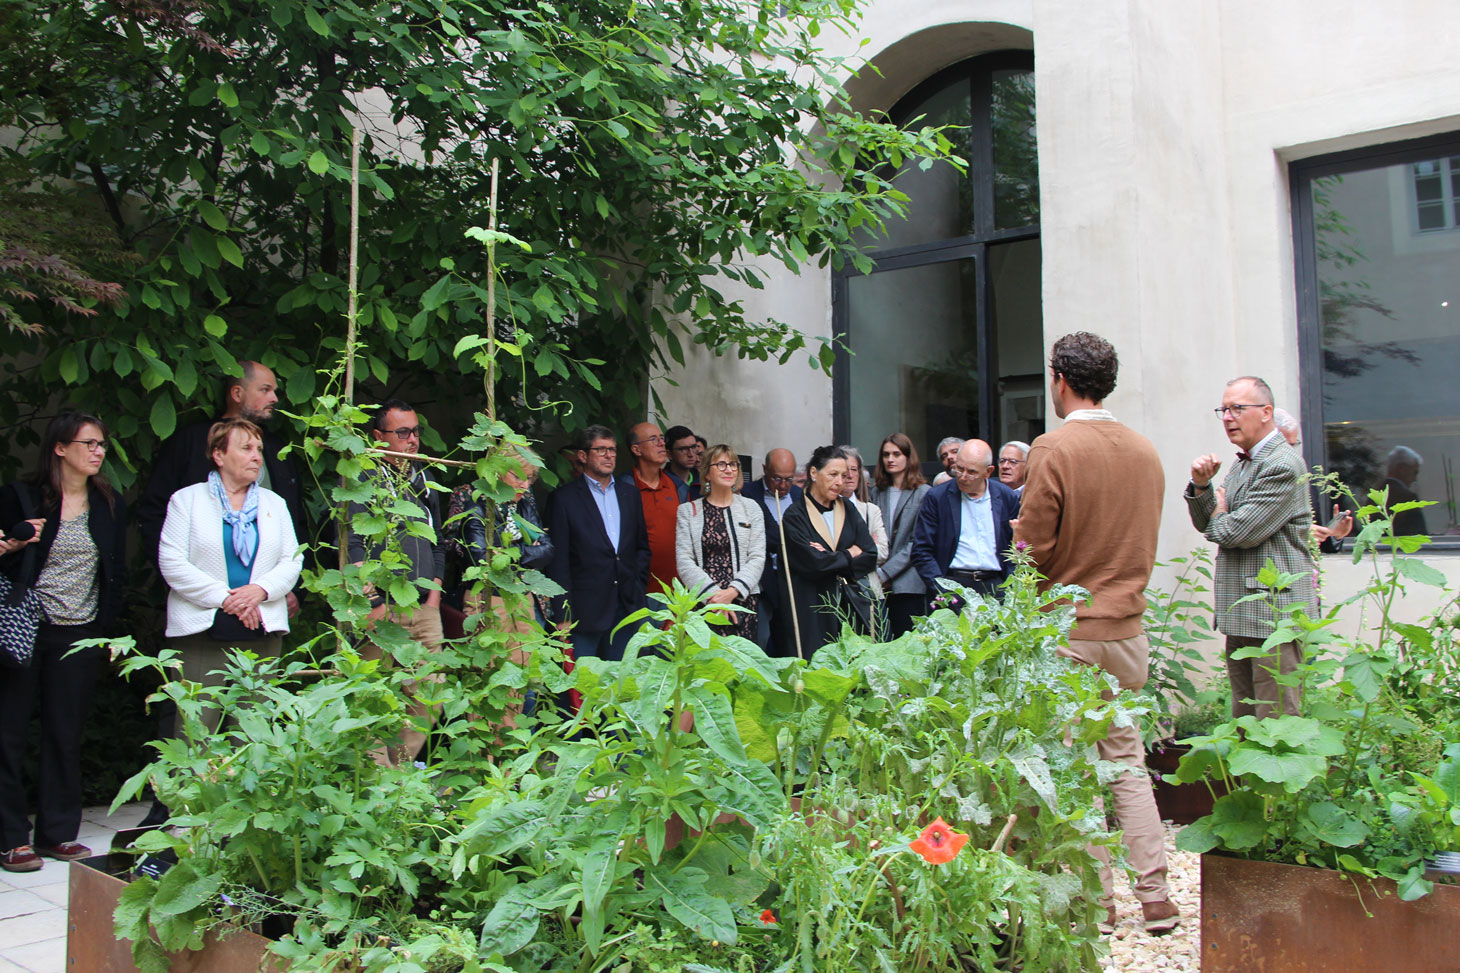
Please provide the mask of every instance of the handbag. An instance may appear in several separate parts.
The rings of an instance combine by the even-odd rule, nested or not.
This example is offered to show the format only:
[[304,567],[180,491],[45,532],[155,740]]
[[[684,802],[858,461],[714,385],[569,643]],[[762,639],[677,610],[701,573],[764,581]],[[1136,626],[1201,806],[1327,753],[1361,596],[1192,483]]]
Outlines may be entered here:
[[[35,644],[42,613],[39,597],[32,586],[17,586],[8,575],[0,571],[0,665],[20,669],[29,668],[33,659]],[[12,485],[20,501],[23,519],[30,519],[34,513],[28,489],[20,482]],[[35,555],[35,544],[29,544],[21,555],[22,561],[19,577],[30,577]]]

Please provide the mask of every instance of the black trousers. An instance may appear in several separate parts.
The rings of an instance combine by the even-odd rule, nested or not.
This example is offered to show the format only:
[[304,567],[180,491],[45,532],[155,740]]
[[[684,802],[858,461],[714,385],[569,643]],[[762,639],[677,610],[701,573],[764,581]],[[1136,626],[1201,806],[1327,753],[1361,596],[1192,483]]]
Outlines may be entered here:
[[[96,682],[106,662],[107,649],[97,646],[63,659],[75,641],[100,635],[97,625],[59,626],[41,623],[31,666],[25,669],[0,668],[0,851],[24,845],[54,846],[77,839],[82,813],[82,788],[80,762],[82,734]],[[30,719],[38,703],[41,728],[37,786],[37,812],[32,843],[22,771]]]
[[926,615],[928,599],[926,595],[921,593],[903,593],[901,594],[888,594],[885,598],[891,637],[895,639],[912,630],[915,618]]

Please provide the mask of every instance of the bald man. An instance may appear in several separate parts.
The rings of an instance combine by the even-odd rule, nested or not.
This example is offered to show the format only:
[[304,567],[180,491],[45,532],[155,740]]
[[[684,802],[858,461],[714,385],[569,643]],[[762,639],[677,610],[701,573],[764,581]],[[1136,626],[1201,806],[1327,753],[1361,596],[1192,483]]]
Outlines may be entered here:
[[793,483],[798,466],[790,449],[778,448],[768,452],[763,463],[763,477],[743,487],[742,496],[760,505],[765,518],[767,558],[761,582],[761,606],[759,610],[757,643],[770,654],[784,657],[796,655],[795,637],[788,604],[786,567],[781,556],[780,519],[790,506],[801,501],[804,491]]
[[981,594],[995,594],[1011,570],[1006,554],[1013,540],[1010,521],[1018,517],[1020,501],[1016,493],[997,479],[991,447],[983,440],[971,439],[962,443],[949,470],[952,479],[932,488],[921,505],[915,530],[911,559],[932,598],[945,590],[938,579],[947,579]]

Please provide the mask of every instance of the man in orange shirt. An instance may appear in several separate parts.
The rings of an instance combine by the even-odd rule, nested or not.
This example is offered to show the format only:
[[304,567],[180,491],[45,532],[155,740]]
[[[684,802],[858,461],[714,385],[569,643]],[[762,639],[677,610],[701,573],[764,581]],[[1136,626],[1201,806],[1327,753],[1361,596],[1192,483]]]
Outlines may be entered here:
[[679,504],[688,500],[686,485],[666,470],[667,453],[665,438],[657,426],[649,421],[632,426],[628,438],[629,448],[634,460],[633,470],[622,478],[638,490],[647,531],[651,558],[647,594],[668,589],[677,578],[675,539],[677,511]]

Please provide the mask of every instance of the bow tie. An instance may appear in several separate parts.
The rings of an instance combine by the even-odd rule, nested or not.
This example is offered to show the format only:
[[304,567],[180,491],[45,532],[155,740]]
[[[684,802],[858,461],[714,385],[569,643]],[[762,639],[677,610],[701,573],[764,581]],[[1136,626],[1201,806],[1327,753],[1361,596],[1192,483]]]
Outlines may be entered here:
[[1252,460],[1253,456],[1250,452],[1243,450],[1237,452],[1237,457],[1239,461],[1246,462]]

